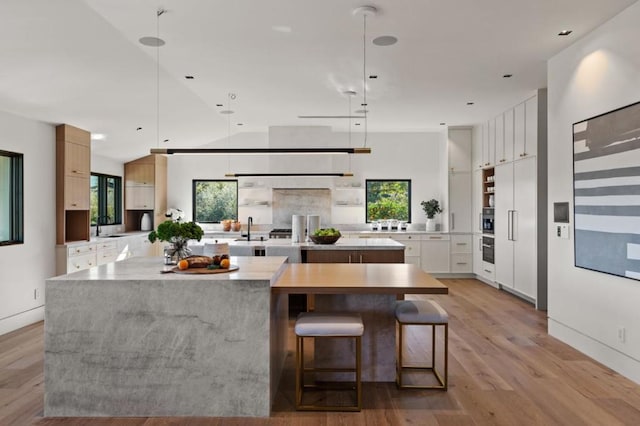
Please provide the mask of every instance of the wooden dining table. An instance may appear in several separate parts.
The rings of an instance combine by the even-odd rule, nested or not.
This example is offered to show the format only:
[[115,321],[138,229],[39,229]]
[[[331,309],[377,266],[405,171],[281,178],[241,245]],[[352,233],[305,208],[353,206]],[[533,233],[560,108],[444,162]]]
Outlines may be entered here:
[[[365,327],[362,345],[362,381],[389,382],[395,380],[396,329],[394,311],[397,299],[413,294],[426,294],[443,295],[448,294],[448,288],[434,277],[412,264],[363,264],[304,263],[300,264],[290,264],[271,287],[272,294],[301,294],[314,295],[314,310],[320,312],[356,312],[361,314]],[[314,357],[316,365],[329,364],[332,359],[353,359],[353,350],[344,339],[337,339],[333,342],[316,346]]]

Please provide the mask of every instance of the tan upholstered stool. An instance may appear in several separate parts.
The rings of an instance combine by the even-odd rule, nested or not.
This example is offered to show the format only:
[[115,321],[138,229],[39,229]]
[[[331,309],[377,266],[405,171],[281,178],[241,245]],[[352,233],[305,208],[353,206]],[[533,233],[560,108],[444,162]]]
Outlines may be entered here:
[[[298,317],[295,324],[296,344],[296,409],[311,411],[360,411],[362,403],[361,376],[361,340],[364,330],[364,326],[360,315],[347,313],[333,313],[303,312]],[[355,368],[304,368],[304,339],[309,337],[314,339],[339,338],[355,338]],[[349,385],[348,389],[355,389],[356,404],[343,406],[303,404],[303,394],[306,389],[345,389],[344,385]],[[305,374],[313,372],[330,372],[355,373],[355,382],[331,382],[331,386],[305,385]]]
[[[448,313],[434,301],[426,300],[409,300],[396,303],[395,315],[399,326],[398,355],[396,369],[396,380],[398,387],[403,388],[440,389],[447,390],[448,372]],[[420,325],[431,326],[432,342],[431,366],[406,366],[403,362],[403,328],[407,325]],[[416,371],[431,372],[438,381],[438,385],[407,385],[403,383],[403,374],[409,371]],[[436,368],[436,327],[440,326],[444,328],[444,374],[441,375]]]

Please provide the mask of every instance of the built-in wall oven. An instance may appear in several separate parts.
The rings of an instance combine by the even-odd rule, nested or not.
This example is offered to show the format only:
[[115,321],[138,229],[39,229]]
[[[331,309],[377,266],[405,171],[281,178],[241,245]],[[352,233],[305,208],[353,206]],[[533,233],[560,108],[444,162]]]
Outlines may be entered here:
[[494,238],[491,236],[482,236],[482,255],[483,261],[494,265]]

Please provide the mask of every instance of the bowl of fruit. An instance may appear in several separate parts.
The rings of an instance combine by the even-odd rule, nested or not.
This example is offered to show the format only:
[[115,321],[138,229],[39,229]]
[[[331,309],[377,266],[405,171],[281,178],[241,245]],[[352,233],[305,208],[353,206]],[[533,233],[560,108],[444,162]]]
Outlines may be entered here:
[[334,244],[341,236],[340,232],[333,228],[322,228],[315,231],[313,235],[310,236],[310,239],[316,244]]

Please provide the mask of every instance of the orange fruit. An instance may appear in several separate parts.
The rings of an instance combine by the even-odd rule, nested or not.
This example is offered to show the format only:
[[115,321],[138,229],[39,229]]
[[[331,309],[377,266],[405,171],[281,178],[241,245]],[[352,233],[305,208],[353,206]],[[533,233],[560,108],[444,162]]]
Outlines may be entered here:
[[230,267],[230,263],[229,259],[222,259],[220,262],[220,267],[224,269],[228,269]]
[[189,264],[187,260],[185,259],[183,259],[179,261],[177,265],[179,270],[185,270],[189,268]]

